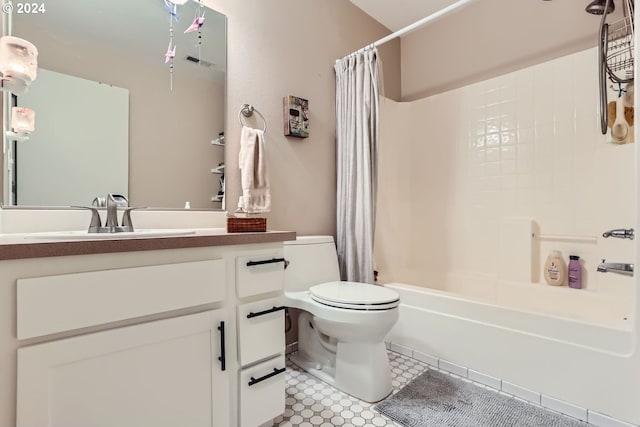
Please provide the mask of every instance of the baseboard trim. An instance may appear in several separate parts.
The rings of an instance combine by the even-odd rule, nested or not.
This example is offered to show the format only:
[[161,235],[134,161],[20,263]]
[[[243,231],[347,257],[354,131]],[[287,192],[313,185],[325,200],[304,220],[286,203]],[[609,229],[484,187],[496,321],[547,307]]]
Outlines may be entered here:
[[583,407],[530,390],[497,378],[451,362],[432,355],[426,354],[411,348],[391,342],[385,341],[385,345],[388,350],[422,362],[440,371],[456,377],[464,378],[482,387],[489,388],[508,396],[525,401],[533,405],[577,419],[599,427],[640,427],[637,425],[631,424]]

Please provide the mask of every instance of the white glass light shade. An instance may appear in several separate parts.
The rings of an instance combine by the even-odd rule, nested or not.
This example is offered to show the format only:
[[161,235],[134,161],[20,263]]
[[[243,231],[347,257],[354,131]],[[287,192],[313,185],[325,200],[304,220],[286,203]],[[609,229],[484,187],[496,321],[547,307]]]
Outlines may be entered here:
[[8,90],[14,93],[19,94],[25,93],[29,85],[37,76],[37,58],[38,52],[36,47],[31,43],[23,39],[11,36],[5,36],[0,39],[0,72],[2,75],[2,86],[3,90]]
[[34,131],[35,127],[35,114],[34,110],[28,108],[20,107],[13,107],[12,110],[11,122],[11,126],[14,132],[21,135],[27,135]]
[[181,5],[185,4],[188,0],[168,0],[172,3],[177,5]]

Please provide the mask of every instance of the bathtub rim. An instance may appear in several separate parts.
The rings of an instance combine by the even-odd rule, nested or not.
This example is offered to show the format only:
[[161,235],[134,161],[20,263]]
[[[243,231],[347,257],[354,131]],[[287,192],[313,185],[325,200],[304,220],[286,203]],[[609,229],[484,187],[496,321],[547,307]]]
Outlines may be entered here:
[[[630,357],[634,355],[636,350],[636,342],[633,319],[628,321],[625,328],[615,328],[610,325],[597,323],[569,317],[564,317],[547,313],[510,307],[471,298],[466,298],[462,295],[447,291],[424,287],[398,282],[390,282],[382,285],[397,291],[400,295],[400,308],[410,308],[430,312],[449,317],[459,318],[467,321],[516,332],[590,350],[622,357]],[[612,338],[616,343],[608,345],[599,345],[593,338],[580,340],[572,336],[561,336],[557,331],[553,331],[558,335],[543,333],[535,328],[517,328],[512,325],[485,319],[476,319],[469,316],[464,316],[459,313],[449,313],[437,308],[429,308],[410,302],[403,301],[403,292],[421,293],[438,299],[479,306],[484,310],[496,310],[500,312],[514,312],[528,318],[539,318],[553,322],[565,322],[574,328],[583,329],[592,329],[605,334],[607,338]]]

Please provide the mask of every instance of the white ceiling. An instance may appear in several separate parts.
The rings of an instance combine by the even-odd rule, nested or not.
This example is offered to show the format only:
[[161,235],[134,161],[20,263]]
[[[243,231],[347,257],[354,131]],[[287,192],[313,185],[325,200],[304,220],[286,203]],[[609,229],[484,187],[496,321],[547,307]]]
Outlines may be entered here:
[[[355,5],[376,20],[393,32],[397,31],[417,21],[461,0],[349,0]],[[615,10],[612,21],[616,19],[622,19],[623,15],[621,2],[617,0]],[[583,12],[590,0],[584,0],[581,2],[576,2],[578,11]],[[539,8],[535,11],[542,10],[547,3],[542,1],[536,1]],[[572,17],[576,10],[572,9],[570,14],[567,18]],[[522,5],[531,8],[531,2]],[[575,3],[573,0],[567,3]],[[475,2],[471,0],[468,4]],[[555,12],[560,9],[554,9]],[[591,15],[592,18],[598,18]]]
[[353,0],[349,0],[366,13],[391,30],[396,31],[421,19],[443,8],[456,2],[458,0]]

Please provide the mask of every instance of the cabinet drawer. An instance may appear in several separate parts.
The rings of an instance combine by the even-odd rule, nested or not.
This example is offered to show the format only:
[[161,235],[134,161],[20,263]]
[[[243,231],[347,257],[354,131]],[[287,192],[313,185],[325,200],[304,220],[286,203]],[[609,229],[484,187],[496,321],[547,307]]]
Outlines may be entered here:
[[263,254],[236,258],[236,281],[237,293],[239,298],[282,290],[284,286],[284,265],[285,263],[282,251],[274,251],[273,253]]
[[282,355],[250,368],[244,369],[240,372],[240,427],[256,427],[282,414],[285,409],[285,359]]
[[17,339],[24,339],[86,327],[194,306],[224,301],[226,293],[225,265],[223,259],[97,271],[22,279],[17,279]]
[[245,304],[238,306],[238,344],[240,365],[243,366],[284,352],[285,348],[284,317],[284,308],[276,298],[257,302]]

